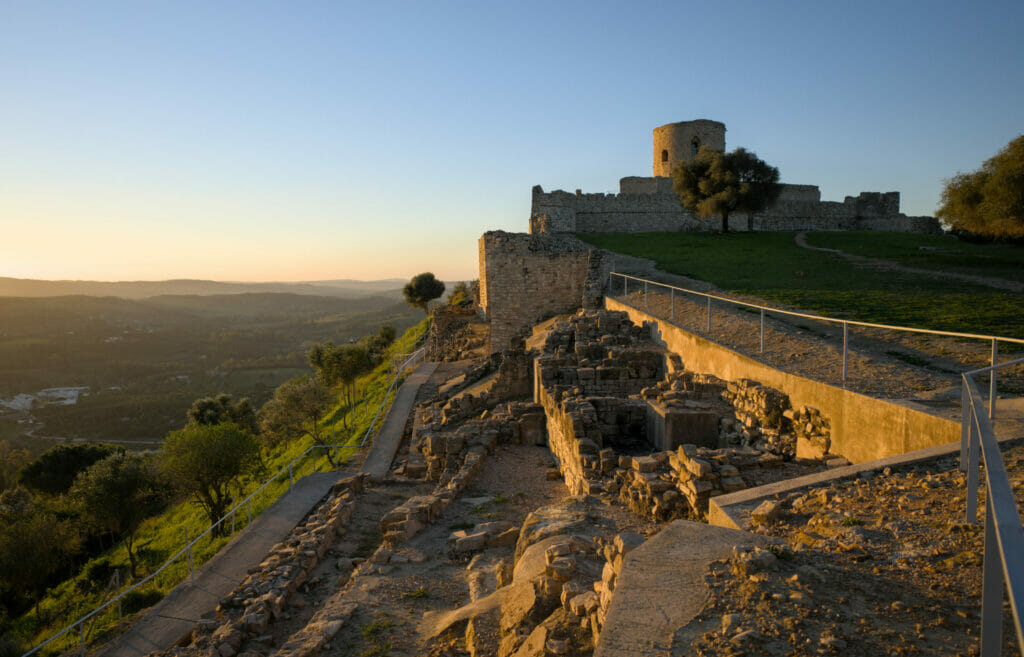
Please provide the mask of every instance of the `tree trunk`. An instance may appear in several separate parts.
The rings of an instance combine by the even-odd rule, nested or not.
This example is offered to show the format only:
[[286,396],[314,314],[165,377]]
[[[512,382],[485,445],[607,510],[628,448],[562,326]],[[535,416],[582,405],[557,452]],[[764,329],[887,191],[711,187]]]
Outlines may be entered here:
[[124,539],[124,543],[130,562],[130,576],[133,580],[137,575],[137,563],[136,556],[133,551],[132,538],[130,534],[127,534]]
[[727,212],[723,212],[722,217],[722,232],[726,234],[729,230],[728,227],[728,223],[729,213]]
[[753,232],[753,226],[752,222],[753,218],[753,213],[748,213],[747,216],[747,231],[749,232]]

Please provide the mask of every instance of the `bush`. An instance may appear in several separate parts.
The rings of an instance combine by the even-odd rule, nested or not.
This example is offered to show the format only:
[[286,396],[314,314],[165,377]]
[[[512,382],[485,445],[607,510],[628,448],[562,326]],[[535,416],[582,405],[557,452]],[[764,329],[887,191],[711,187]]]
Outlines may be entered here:
[[23,646],[14,639],[10,637],[0,636],[0,657],[20,657],[25,652]]

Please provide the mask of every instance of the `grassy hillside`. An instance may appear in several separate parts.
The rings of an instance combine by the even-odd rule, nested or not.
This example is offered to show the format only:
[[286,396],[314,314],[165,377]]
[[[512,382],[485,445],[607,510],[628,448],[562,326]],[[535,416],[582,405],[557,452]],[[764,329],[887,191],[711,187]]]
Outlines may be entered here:
[[[49,621],[42,630],[37,629],[33,612],[12,621],[3,631],[30,645],[38,644],[69,623],[95,608],[110,596],[103,591],[114,568],[127,573],[128,560],[124,548],[120,546],[86,564],[79,574],[52,589],[40,605],[42,616]],[[202,511],[188,501],[181,501],[162,514],[147,521],[140,531],[137,543],[141,575],[151,573],[185,545],[185,531],[194,538],[209,527]],[[343,410],[339,403],[323,423],[326,428],[337,422],[337,444],[358,444],[367,430],[386,392],[391,379],[390,355],[411,351],[424,335],[429,325],[428,320],[424,320],[406,331],[391,347],[388,358],[372,372],[361,378],[358,384],[362,394],[349,414],[350,431],[344,433],[340,423]],[[160,599],[188,574],[187,564],[181,560],[125,600],[125,612],[129,614],[149,606]],[[275,473],[305,451],[313,442],[307,436],[265,452],[264,457],[268,474]],[[117,607],[108,613],[103,614],[89,632],[90,640],[102,639],[117,628]],[[213,556],[231,537],[201,541],[193,556],[197,566]],[[267,488],[268,506],[288,489],[288,472]],[[54,654],[77,645],[78,633],[73,632],[56,642],[53,650],[46,649],[45,654]],[[313,470],[313,459],[307,457],[294,468],[296,478]],[[240,531],[247,519],[244,508],[236,519]],[[254,490],[262,481],[248,483],[247,491]],[[263,508],[255,503],[252,508],[255,517]],[[320,469],[326,467],[322,454],[318,460]]]
[[[837,255],[796,247],[793,233],[648,233],[644,234],[581,234],[582,239],[602,248],[652,259],[665,271],[712,282],[724,290],[751,295],[833,317],[955,331],[991,333],[1011,337],[1024,337],[1024,295],[927,275],[888,271],[855,265]],[[1019,246],[966,244],[949,237],[877,232],[808,233],[809,244],[877,258],[893,260],[909,266],[1020,280],[1024,273],[1024,248]],[[944,249],[961,253],[921,251],[920,246]]]

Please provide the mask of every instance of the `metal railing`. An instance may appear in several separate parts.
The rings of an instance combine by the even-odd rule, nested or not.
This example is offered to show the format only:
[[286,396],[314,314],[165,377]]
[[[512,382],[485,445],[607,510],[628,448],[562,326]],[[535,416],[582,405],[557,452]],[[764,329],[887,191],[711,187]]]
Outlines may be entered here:
[[[712,300],[758,310],[760,314],[760,351],[764,353],[765,339],[765,318],[768,313],[802,318],[840,325],[842,329],[842,385],[846,387],[848,368],[849,327],[853,326],[941,336],[983,340],[991,342],[991,360],[990,367],[994,368],[997,364],[998,352],[998,342],[1012,343],[1024,345],[1024,339],[989,335],[925,329],[840,319],[813,314],[784,310],[779,308],[741,301],[718,295],[687,289],[612,271],[609,276],[609,291],[614,290],[614,282],[617,278],[622,280],[623,297],[628,297],[630,282],[634,282],[642,290],[644,307],[648,307],[648,291],[650,287],[665,289],[669,291],[670,304],[669,321],[676,321],[676,297],[677,293],[706,298],[706,331],[710,335],[712,323]],[[993,370],[990,382],[990,389],[994,400],[996,387],[996,376]]]
[[233,504],[232,508],[206,530],[191,540],[185,528],[185,546],[167,560],[153,572],[109,600],[62,629],[46,640],[25,653],[21,657],[29,657],[63,636],[77,629],[79,636],[79,654],[85,657],[87,637],[86,623],[97,620],[100,614],[116,605],[119,629],[123,618],[122,602],[126,596],[149,583],[180,559],[186,560],[190,582],[195,582],[194,547],[205,537],[214,532],[217,527],[231,523],[230,535],[235,534],[236,516],[244,505],[246,512],[246,524],[241,531],[249,528],[253,518],[252,508],[254,499],[259,495],[263,506],[257,510],[257,517],[267,506],[266,495],[267,487],[288,473],[289,492],[295,484],[295,473],[301,470],[301,462],[312,453],[312,472],[318,472],[317,459],[317,450],[332,450],[335,458],[339,450],[348,449],[356,452],[374,439],[378,419],[388,404],[392,392],[405,371],[421,362],[426,350],[425,346],[410,354],[402,354],[407,357],[397,366],[392,362],[394,374],[370,425],[358,444],[353,443],[340,445],[312,445],[260,485],[245,498]]
[[1004,587],[1009,598],[1019,647],[1024,653],[1024,632],[1020,615],[1024,609],[1024,527],[993,428],[996,403],[995,389],[991,389],[988,412],[973,376],[987,374],[995,382],[997,369],[1023,363],[1024,358],[993,366],[962,373],[962,414],[960,469],[967,472],[966,521],[976,523],[980,453],[984,467],[987,491],[985,510],[983,582],[980,641],[982,657],[991,657],[1001,653]]

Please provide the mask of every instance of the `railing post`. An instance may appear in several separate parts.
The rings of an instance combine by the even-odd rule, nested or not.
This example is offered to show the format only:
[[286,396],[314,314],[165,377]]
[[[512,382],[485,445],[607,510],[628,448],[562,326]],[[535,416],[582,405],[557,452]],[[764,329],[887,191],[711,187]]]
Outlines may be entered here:
[[760,352],[763,353],[764,351],[765,335],[765,312],[763,308],[761,308],[760,313]]
[[644,298],[644,304],[645,310],[648,306],[648,283],[645,279],[644,284],[643,292]]
[[623,278],[624,285],[623,288],[623,294],[624,298],[628,297],[628,279],[624,277]]
[[251,501],[251,496],[247,500],[247,513],[248,517],[247,524],[247,529],[251,524],[252,520]]
[[968,468],[968,447],[969,425],[970,415],[968,386],[965,381],[962,381],[962,388],[961,403],[962,407],[961,420],[961,444],[959,469],[963,472],[967,472]]
[[675,319],[675,301],[674,288],[670,288],[671,307],[670,314],[670,318],[673,322]]
[[[262,505],[261,510],[265,510],[266,508],[266,484],[264,484],[261,490],[262,490]],[[274,478],[276,479],[276,475]]]
[[976,420],[973,403],[970,408],[968,435],[968,461],[967,484],[966,517],[966,523],[977,523],[977,496],[979,469],[980,432],[976,431]]
[[85,651],[84,628],[84,623],[80,622],[79,621],[80,641],[80,653],[81,657],[85,657]]
[[122,610],[121,592],[120,575],[120,570],[115,568],[115,579],[117,591],[118,613],[118,632],[121,628],[123,615]]
[[194,585],[194,576],[193,555],[193,551],[191,542],[189,538],[189,533],[187,527],[185,527],[185,533],[186,541],[188,549],[188,564],[190,576],[190,580]]
[[993,509],[993,501],[991,495],[987,495],[984,543],[983,586],[982,597],[980,651],[981,657],[999,657],[1001,650],[1001,635],[1003,611],[1003,583],[1002,558],[996,534]]
[[234,497],[232,498],[231,521],[231,535],[234,535],[236,527],[236,498]]
[[289,490],[291,490],[293,486],[294,477],[293,474],[293,465],[289,463]]
[[997,363],[997,357],[998,351],[997,340],[993,337],[991,348],[991,364],[992,368],[990,376],[990,392],[989,415],[990,421],[994,422],[996,417],[997,381],[997,372],[995,368]]
[[848,323],[844,321],[843,324],[843,342],[842,365],[842,384],[844,388],[846,387],[848,364]]
[[710,337],[711,330],[711,298],[709,295],[707,298],[707,332]]

